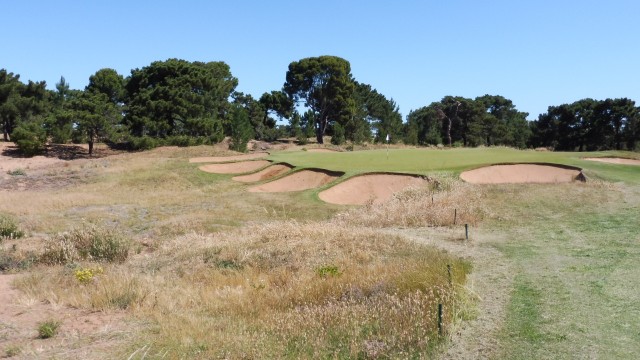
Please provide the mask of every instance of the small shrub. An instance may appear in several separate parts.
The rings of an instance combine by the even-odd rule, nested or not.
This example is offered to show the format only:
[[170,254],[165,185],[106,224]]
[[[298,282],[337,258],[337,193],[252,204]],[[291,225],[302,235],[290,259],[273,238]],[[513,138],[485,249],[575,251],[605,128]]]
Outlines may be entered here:
[[331,138],[331,143],[334,145],[339,145],[343,144],[346,140],[345,135],[345,131],[343,127],[339,124],[337,122],[334,126],[333,131],[333,135]]
[[324,278],[328,277],[332,277],[340,275],[339,267],[331,265],[327,265],[319,268],[316,271],[319,276]]
[[33,252],[21,253],[23,252],[12,251],[10,252],[0,248],[0,272],[5,272],[13,270],[24,270],[29,268],[33,264],[37,261],[37,256]]
[[88,283],[93,281],[96,276],[102,274],[104,270],[100,267],[96,267],[98,268],[80,268],[74,271],[74,274],[77,280],[81,283]]
[[19,150],[25,155],[30,157],[44,152],[47,140],[47,134],[40,121],[34,120],[35,121],[26,122],[15,128],[11,135],[12,140],[15,142]]
[[155,148],[159,146],[158,140],[147,136],[141,137],[131,137],[129,141],[129,148],[134,151],[143,150],[150,150]]
[[21,168],[19,168],[12,170],[8,170],[7,173],[8,175],[15,176],[26,176],[26,174],[25,170]]
[[56,335],[59,328],[59,326],[62,324],[58,321],[54,320],[48,320],[44,322],[38,324],[38,330],[39,338],[43,339],[47,339],[52,337]]
[[14,345],[12,346],[8,346],[5,350],[5,357],[12,358],[10,357],[18,356],[22,351],[21,347],[17,346],[18,345]]
[[128,256],[130,245],[130,241],[114,231],[92,225],[89,225],[79,229],[75,229],[70,232],[61,234],[49,241],[41,258],[44,263],[55,264],[67,264],[82,260],[88,260],[108,262],[116,262],[121,263],[125,261]]
[[20,230],[15,222],[11,217],[4,215],[0,214],[0,240],[5,239],[15,239],[20,238],[24,236],[24,231]]

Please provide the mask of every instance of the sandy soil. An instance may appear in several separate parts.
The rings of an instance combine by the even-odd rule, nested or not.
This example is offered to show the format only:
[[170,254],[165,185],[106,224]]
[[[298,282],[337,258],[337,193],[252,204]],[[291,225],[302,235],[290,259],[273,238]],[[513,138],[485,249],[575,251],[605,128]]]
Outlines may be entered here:
[[189,159],[189,163],[217,163],[226,162],[247,160],[264,158],[268,156],[269,154],[265,152],[257,153],[250,154],[229,156],[209,157],[198,157]]
[[56,164],[63,163],[66,161],[55,158],[49,158],[42,156],[35,156],[31,158],[14,157],[2,155],[5,150],[9,150],[10,151],[15,149],[15,145],[10,142],[0,142],[0,173],[3,174],[18,169],[32,169],[45,167]]
[[510,165],[495,165],[472,170],[464,172],[460,175],[461,179],[467,182],[477,184],[493,184],[516,183],[560,183],[576,181],[581,175],[581,171],[576,169],[571,169],[549,165],[529,164],[514,164]]
[[249,161],[229,163],[215,164],[204,165],[199,167],[200,170],[211,173],[222,174],[238,174],[250,172],[257,170],[270,164],[270,162],[266,160],[258,160],[256,161]]
[[409,187],[422,185],[427,181],[419,177],[409,175],[377,174],[369,174],[351,178],[326,190],[319,193],[320,199],[329,203],[347,205],[362,205],[370,201],[374,203],[379,203],[387,201],[397,192]]
[[271,182],[253,187],[248,190],[251,192],[287,192],[300,191],[320,187],[334,180],[339,177],[338,175],[318,170],[303,170],[285,177]]
[[232,178],[233,180],[241,182],[255,182],[262,181],[276,177],[290,171],[293,167],[288,165],[282,164],[276,164],[260,171],[252,174],[241,176],[237,176]]
[[640,165],[640,160],[633,159],[619,158],[606,157],[603,157],[599,158],[584,158],[584,160],[595,161],[609,163],[615,164],[634,165]]
[[[123,319],[125,315],[117,312],[107,313],[76,309],[56,304],[37,301],[26,296],[12,287],[11,283],[18,275],[0,275],[0,348],[2,352],[0,358],[9,347],[19,349],[19,358],[101,358],[110,347],[119,345],[113,338],[124,331]],[[38,324],[49,320],[55,320],[61,322],[57,335],[49,339],[39,339],[37,331]]]

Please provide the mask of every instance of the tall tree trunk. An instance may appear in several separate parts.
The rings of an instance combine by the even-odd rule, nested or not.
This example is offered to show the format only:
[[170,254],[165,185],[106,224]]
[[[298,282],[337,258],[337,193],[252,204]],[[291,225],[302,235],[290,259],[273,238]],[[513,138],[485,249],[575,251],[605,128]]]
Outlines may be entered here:
[[319,144],[323,144],[323,137],[325,133],[328,121],[326,118],[322,118],[318,121],[318,125],[316,128],[316,135],[317,143]]
[[89,152],[89,157],[91,157],[93,152],[94,142],[94,141],[90,139],[88,142]]
[[451,135],[452,123],[451,119],[447,116],[448,124],[447,130],[448,146],[451,147],[452,147],[452,139]]

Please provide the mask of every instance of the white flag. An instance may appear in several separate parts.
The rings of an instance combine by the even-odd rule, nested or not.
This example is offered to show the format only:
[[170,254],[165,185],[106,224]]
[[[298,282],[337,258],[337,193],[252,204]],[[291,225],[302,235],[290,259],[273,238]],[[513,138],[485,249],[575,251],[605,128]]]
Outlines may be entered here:
[[389,134],[387,134],[386,139],[387,142],[389,142],[390,138]]

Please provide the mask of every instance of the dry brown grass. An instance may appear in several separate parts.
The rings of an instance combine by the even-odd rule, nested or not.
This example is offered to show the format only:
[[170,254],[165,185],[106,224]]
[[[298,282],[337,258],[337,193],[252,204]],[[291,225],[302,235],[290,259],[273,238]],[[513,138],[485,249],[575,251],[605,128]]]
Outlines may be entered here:
[[456,224],[467,224],[474,225],[481,221],[487,212],[481,202],[485,192],[484,188],[465,183],[450,177],[441,177],[432,180],[430,187],[412,188],[396,194],[391,201],[381,204],[369,204],[362,208],[356,208],[337,215],[335,219],[340,226],[349,225],[365,226],[374,228],[397,227],[450,226]]
[[[299,358],[336,356],[340,357],[411,356],[426,354],[439,343],[436,315],[438,302],[445,305],[445,323],[453,321],[461,287],[468,271],[468,264],[443,252],[408,241],[400,237],[362,228],[336,227],[332,222],[302,223],[290,221],[258,225],[214,235],[186,234],[164,243],[151,259],[141,254],[125,265],[106,265],[103,273],[89,283],[78,281],[70,267],[48,267],[48,276],[33,275],[23,278],[17,285],[29,296],[50,302],[97,310],[126,309],[151,321],[150,330],[142,333],[137,343],[150,345],[152,354],[166,354],[170,357],[278,357]],[[446,265],[453,267],[450,284]]]

